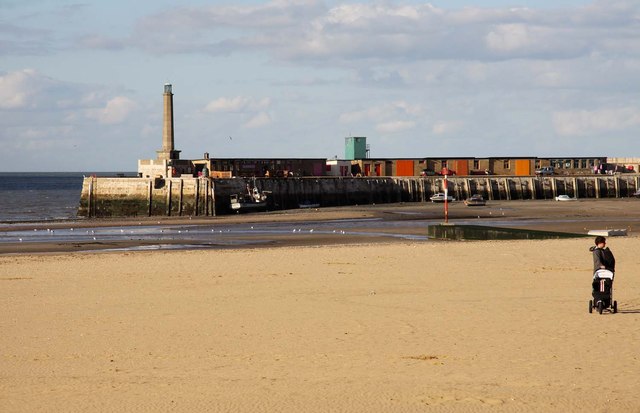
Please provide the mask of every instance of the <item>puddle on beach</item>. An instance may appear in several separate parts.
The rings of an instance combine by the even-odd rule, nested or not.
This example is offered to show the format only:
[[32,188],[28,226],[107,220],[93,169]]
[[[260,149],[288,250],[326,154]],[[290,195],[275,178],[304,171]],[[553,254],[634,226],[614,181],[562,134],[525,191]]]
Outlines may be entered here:
[[589,235],[558,232],[498,227],[475,225],[461,225],[457,224],[453,225],[439,224],[441,225],[430,225],[427,230],[428,236],[433,239],[448,240],[533,240],[559,239],[587,237]]

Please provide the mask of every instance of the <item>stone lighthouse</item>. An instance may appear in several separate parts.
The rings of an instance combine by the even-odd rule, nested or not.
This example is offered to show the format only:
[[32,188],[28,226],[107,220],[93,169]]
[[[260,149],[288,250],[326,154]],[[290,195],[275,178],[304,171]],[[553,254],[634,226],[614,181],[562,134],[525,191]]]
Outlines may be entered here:
[[173,100],[172,85],[168,83],[164,84],[163,103],[163,126],[162,149],[157,151],[157,160],[175,160],[179,159],[180,151],[174,149],[174,130],[173,107]]

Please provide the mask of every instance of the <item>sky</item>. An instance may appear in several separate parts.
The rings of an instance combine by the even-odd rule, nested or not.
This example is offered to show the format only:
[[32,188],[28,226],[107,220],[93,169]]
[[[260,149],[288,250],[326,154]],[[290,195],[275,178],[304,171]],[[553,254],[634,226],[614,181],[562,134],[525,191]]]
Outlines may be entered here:
[[141,0],[84,1],[80,0],[0,0],[0,171],[136,171],[138,159],[153,159],[162,145],[162,85],[173,84],[175,144],[183,159],[201,159],[206,151],[214,158],[344,158],[345,136],[365,136],[373,158],[536,156],[540,157],[587,156],[640,157],[640,0],[584,0],[493,1],[447,0],[420,1],[278,0],[267,1]]

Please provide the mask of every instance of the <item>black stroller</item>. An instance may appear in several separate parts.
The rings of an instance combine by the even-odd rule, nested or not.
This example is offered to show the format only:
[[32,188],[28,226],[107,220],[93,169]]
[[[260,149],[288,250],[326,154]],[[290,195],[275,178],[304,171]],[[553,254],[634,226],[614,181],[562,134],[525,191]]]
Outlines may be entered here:
[[592,293],[593,299],[589,301],[589,313],[592,313],[593,309],[597,309],[598,313],[602,314],[605,309],[617,314],[617,301],[613,300],[613,287],[614,273],[608,270],[600,269],[602,270],[597,270],[594,276],[592,284]]

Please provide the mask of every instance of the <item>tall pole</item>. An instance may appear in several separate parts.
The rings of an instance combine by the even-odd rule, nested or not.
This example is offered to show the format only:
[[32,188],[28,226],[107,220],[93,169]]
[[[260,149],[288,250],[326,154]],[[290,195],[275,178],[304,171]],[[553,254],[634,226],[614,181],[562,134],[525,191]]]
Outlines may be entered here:
[[445,173],[443,183],[445,199],[444,200],[444,214],[445,224],[448,224],[448,185],[447,176]]
[[173,103],[172,84],[164,84],[163,103],[163,140],[162,151],[170,154],[174,149],[174,130],[173,107]]
[[[174,145],[174,127],[173,104],[173,100],[172,85],[168,83],[164,85],[163,102],[163,120],[162,143],[162,149],[157,151],[157,160],[166,160],[166,166],[171,168],[172,164],[171,161],[179,159],[180,150],[175,150]],[[171,169],[168,168],[167,176],[171,176]]]

